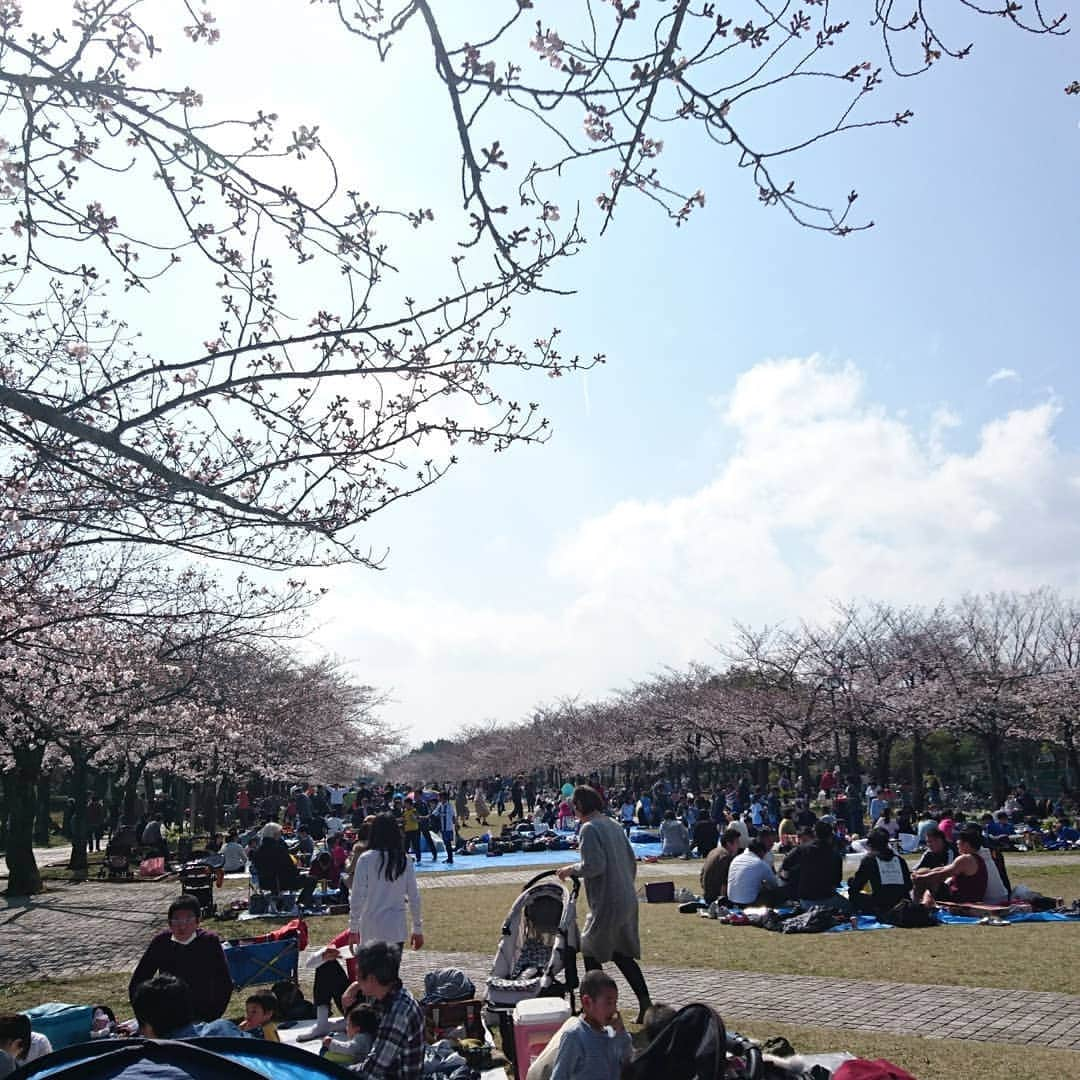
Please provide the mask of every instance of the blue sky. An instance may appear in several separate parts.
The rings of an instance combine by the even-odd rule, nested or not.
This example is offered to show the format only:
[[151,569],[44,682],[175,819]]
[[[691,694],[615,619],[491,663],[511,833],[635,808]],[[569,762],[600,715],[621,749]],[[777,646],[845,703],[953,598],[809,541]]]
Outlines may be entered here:
[[[830,600],[867,596],[929,602],[979,588],[1076,587],[1078,379],[1072,313],[1078,291],[1076,177],[1080,155],[1080,107],[1061,92],[1077,66],[1076,38],[1049,42],[985,23],[972,58],[887,91],[888,108],[910,105],[917,114],[911,127],[837,138],[806,163],[804,190],[842,193],[853,185],[876,228],[843,241],[797,229],[781,213],[762,209],[731,163],[697,147],[678,148],[677,169],[707,191],[706,209],[682,230],[642,207],[626,204],[610,234],[587,250],[571,269],[580,293],[570,301],[526,307],[522,319],[556,323],[584,354],[602,349],[610,363],[585,379],[537,388],[556,427],[551,444],[494,458],[473,454],[440,489],[383,517],[370,532],[392,548],[385,574],[334,571],[335,591],[318,638],[395,693],[391,716],[423,738],[481,718],[517,719],[535,702],[564,695],[603,693],[663,665],[713,657],[736,619],[752,623],[826,614]],[[584,203],[598,187],[592,178],[575,188]]]
[[[383,573],[339,566],[319,578],[331,587],[312,641],[348,661],[357,675],[391,691],[390,719],[414,739],[431,737],[480,719],[516,720],[537,702],[567,695],[604,693],[665,665],[712,658],[734,623],[822,616],[834,598],[931,602],[975,588],[1076,587],[1080,530],[1080,397],[1076,337],[1080,101],[1062,90],[1080,71],[1080,35],[1050,40],[1022,34],[995,20],[968,20],[958,36],[977,42],[972,58],[880,91],[882,112],[910,106],[917,116],[909,128],[842,135],[806,156],[795,175],[806,194],[841,196],[854,186],[875,229],[843,240],[798,229],[781,211],[763,209],[728,157],[676,136],[668,141],[662,164],[706,193],[706,205],[682,230],[633,200],[621,205],[614,228],[565,268],[563,281],[579,290],[569,299],[534,297],[514,307],[519,340],[558,325],[570,350],[607,353],[609,364],[585,377],[511,382],[512,395],[541,400],[555,428],[551,443],[495,456],[472,451],[438,488],[376,517],[366,538],[391,552]],[[280,34],[293,2],[218,4],[223,40],[216,54],[173,52],[180,71],[203,57],[229,63],[187,75],[221,111],[263,106],[322,123],[324,139],[382,202],[434,206],[446,228],[459,222],[452,198],[455,165],[443,100],[411,44],[384,70],[332,29],[327,10],[307,8]],[[443,272],[429,261],[436,229],[421,240],[401,237],[405,288]],[[591,231],[599,223],[591,200],[606,182],[600,175],[574,175],[559,196],[564,209],[580,199]],[[156,310],[159,334],[180,333],[187,313],[167,303]],[[537,16],[556,19],[561,5],[537,0]],[[811,111],[818,102],[796,98],[788,107]]]

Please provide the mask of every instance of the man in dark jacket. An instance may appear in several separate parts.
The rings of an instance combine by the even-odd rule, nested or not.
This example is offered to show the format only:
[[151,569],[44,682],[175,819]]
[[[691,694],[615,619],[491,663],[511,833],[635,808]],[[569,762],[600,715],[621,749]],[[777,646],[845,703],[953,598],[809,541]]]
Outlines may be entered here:
[[804,908],[837,901],[836,889],[841,883],[843,871],[843,859],[836,849],[832,827],[828,822],[818,821],[814,828],[814,840],[808,843],[802,843],[786,856],[781,866],[780,876],[782,880],[790,885]]
[[199,1021],[216,1020],[223,1015],[233,991],[233,985],[220,940],[217,935],[199,928],[200,904],[194,896],[182,895],[171,904],[168,910],[169,928],[154,936],[132,975],[129,985],[129,997],[133,1003],[137,988],[159,972],[171,974],[182,980],[189,988],[193,1017]]
[[700,880],[703,895],[707,904],[726,897],[728,873],[732,862],[739,851],[741,833],[735,829],[727,829],[721,838],[720,846],[716,848],[706,857],[701,871]]

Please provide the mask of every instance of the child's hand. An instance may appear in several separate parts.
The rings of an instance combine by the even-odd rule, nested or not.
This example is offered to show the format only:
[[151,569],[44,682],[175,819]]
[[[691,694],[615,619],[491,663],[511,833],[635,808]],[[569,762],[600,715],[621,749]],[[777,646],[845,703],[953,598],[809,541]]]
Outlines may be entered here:
[[616,1011],[611,1018],[610,1025],[617,1034],[626,1033],[626,1028],[620,1012]]
[[322,1045],[324,1049],[328,1049],[332,1041],[332,1036],[327,1035],[323,1037],[322,1041]]

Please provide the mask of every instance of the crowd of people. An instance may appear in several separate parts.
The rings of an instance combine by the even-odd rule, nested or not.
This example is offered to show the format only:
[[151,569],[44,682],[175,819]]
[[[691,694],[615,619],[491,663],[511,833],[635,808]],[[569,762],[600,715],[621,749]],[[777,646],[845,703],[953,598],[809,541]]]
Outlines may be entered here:
[[[310,1021],[299,1040],[319,1040],[322,1054],[366,1077],[415,1079],[423,1067],[423,1011],[399,977],[403,949],[424,946],[422,908],[415,867],[426,854],[449,863],[465,848],[461,830],[472,818],[483,829],[493,813],[541,829],[573,829],[577,859],[557,871],[559,878],[582,881],[590,908],[581,936],[583,1010],[551,1055],[554,1077],[609,1076],[630,1052],[614,986],[602,965],[614,963],[637,998],[639,1024],[655,1011],[641,964],[634,842],[656,839],[660,858],[701,858],[701,901],[735,910],[760,905],[808,910],[838,908],[907,926],[890,918],[899,909],[928,912],[937,904],[1007,903],[1012,889],[999,852],[1017,844],[1068,847],[1080,844],[1065,805],[1035,805],[1021,786],[998,811],[975,820],[938,802],[942,792],[932,773],[926,786],[931,808],[916,814],[909,790],[865,785],[828,768],[811,786],[782,772],[772,785],[755,788],[748,776],[701,793],[666,780],[607,789],[595,774],[586,785],[547,788],[521,775],[440,789],[318,785],[295,785],[285,799],[238,790],[230,831],[207,838],[208,856],[227,873],[247,870],[261,893],[294,895],[306,907],[319,883],[348,906],[349,924],[322,952],[309,1003],[291,981],[249,995],[240,1022],[225,1019],[234,989],[220,939],[200,926],[203,904],[183,894],[169,906],[167,926],[151,940],[130,978],[129,996],[135,1024],[115,1033],[179,1039],[213,1036],[274,1039],[282,1021]],[[135,848],[169,855],[169,813],[153,800],[133,827],[115,820],[107,850]],[[19,1016],[0,1017],[0,1050],[14,1063],[48,1051]],[[861,856],[843,895],[846,854]],[[94,816],[104,834],[110,825],[96,800]],[[1047,811],[1058,815],[1054,829],[1042,827]],[[349,978],[343,963],[355,955],[355,978]],[[912,868],[902,853],[921,856]]]

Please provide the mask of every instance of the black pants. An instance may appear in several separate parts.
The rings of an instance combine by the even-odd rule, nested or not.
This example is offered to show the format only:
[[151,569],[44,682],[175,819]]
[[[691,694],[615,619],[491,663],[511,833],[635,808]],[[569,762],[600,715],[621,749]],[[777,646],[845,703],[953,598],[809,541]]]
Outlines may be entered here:
[[323,1005],[327,1006],[332,1002],[336,1005],[339,1011],[343,1011],[341,1005],[342,996],[349,985],[349,981],[340,963],[336,961],[328,961],[323,963],[317,968],[314,979],[313,992],[313,1001],[316,1006]]
[[[644,976],[638,962],[633,958],[615,951],[612,955],[612,960],[631,988],[642,1008],[650,1001],[649,993]],[[602,969],[602,963],[594,958],[586,955],[583,959],[586,972]]]

